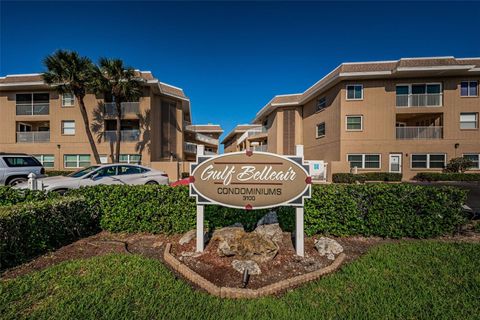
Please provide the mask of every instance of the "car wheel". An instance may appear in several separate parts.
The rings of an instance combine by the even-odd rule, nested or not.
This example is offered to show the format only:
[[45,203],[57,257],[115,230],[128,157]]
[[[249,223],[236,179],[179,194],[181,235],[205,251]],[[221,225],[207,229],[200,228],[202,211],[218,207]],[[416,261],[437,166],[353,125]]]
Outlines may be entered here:
[[9,183],[10,187],[11,185],[12,187],[21,183],[24,183],[28,181],[28,179],[23,177],[19,177],[17,178],[13,178]]
[[145,184],[148,185],[157,185],[159,184],[155,181],[149,181]]
[[59,190],[54,190],[54,192],[55,192],[62,196],[66,194],[65,193],[69,190],[67,189],[57,189]]

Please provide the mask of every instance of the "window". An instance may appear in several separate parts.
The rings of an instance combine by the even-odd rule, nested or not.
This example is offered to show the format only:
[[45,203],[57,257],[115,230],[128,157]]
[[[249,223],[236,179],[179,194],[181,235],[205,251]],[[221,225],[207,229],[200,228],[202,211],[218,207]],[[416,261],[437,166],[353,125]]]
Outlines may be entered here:
[[379,169],[381,168],[380,163],[380,154],[351,154],[347,155],[347,160],[350,164],[350,168],[352,168],[356,167],[360,169]]
[[70,121],[70,120],[68,121],[62,121],[62,134],[65,135],[75,135],[75,121]]
[[27,156],[4,156],[3,159],[5,163],[6,163],[8,167],[28,167],[35,166],[33,167],[41,166],[41,164],[36,158]]
[[16,115],[49,115],[49,93],[23,93],[21,94],[16,94]]
[[135,154],[121,154],[120,157],[119,162],[121,163],[136,164],[140,164],[141,162],[141,155]]
[[73,94],[74,93],[63,93],[62,96],[62,107],[73,107],[74,105],[75,98]]
[[64,167],[67,168],[77,168],[86,167],[90,165],[90,155],[80,154],[76,154],[78,155],[64,155]]
[[128,166],[119,166],[118,169],[118,174],[121,175],[136,174],[140,174],[148,171],[149,170],[140,167]]
[[445,166],[446,159],[446,155],[444,154],[412,154],[411,157],[411,168],[422,168],[426,169],[431,168],[443,169]]
[[478,96],[478,82],[476,81],[462,81],[461,84],[461,90],[460,95],[463,97],[474,97]]
[[363,116],[346,116],[346,130],[349,131],[359,131],[363,130]]
[[478,117],[478,113],[460,113],[460,129],[476,129],[477,127]]
[[467,159],[473,162],[475,164],[469,169],[480,169],[480,154],[463,154],[463,158]]
[[117,166],[109,166],[98,170],[95,174],[98,177],[104,177],[113,176],[117,175]]
[[326,108],[326,97],[323,97],[319,99],[318,98],[317,103],[316,110],[317,112],[322,110]]
[[50,154],[41,154],[33,156],[46,168],[53,168],[54,166],[54,155]]
[[323,123],[318,124],[316,127],[317,130],[316,135],[317,138],[324,137],[325,135],[325,122],[321,122]]
[[347,100],[362,100],[363,98],[363,85],[357,84],[353,85],[347,85]]

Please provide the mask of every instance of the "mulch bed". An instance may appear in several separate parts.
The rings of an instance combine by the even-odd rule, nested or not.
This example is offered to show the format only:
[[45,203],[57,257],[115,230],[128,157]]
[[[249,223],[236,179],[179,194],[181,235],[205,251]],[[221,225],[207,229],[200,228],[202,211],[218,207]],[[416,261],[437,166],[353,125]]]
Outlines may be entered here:
[[[303,258],[296,256],[292,238],[290,233],[284,232],[282,241],[279,245],[280,249],[278,253],[274,259],[268,262],[258,264],[262,272],[260,275],[251,275],[247,287],[251,289],[256,289],[285,279],[304,274],[321,269],[331,264],[333,261],[321,256],[314,247],[314,238],[305,238],[305,257]],[[195,255],[195,242],[193,239],[189,244],[181,245],[177,242],[172,243],[171,253],[180,261],[184,263],[191,269],[219,287],[224,287],[243,288],[242,275],[231,266],[233,260],[240,259],[237,257],[220,257],[217,252],[217,243],[208,243],[204,252],[200,255]],[[353,237],[351,238],[335,238],[343,247],[348,260],[345,261],[350,261],[365,253],[371,246],[390,241],[379,238],[371,238]]]

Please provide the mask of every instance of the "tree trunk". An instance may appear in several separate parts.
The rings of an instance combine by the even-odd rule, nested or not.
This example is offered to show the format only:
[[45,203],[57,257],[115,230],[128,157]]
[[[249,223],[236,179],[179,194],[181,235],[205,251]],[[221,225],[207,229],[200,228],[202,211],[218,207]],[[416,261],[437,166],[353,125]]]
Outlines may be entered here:
[[121,116],[122,118],[121,102],[119,101],[115,101],[116,107],[116,137],[115,154],[115,158],[114,162],[119,163],[120,161],[119,157],[120,157],[121,136]]
[[78,96],[77,99],[78,99],[81,113],[84,123],[85,129],[87,136],[96,164],[100,164],[101,163],[98,151],[93,136],[91,132],[88,116],[83,98],[82,96]]

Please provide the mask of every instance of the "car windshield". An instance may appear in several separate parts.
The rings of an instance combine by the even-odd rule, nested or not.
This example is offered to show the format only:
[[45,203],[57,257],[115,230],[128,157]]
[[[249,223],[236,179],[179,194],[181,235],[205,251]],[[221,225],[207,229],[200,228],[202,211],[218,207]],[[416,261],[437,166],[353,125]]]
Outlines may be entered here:
[[72,173],[68,175],[69,177],[78,178],[83,176],[99,168],[99,166],[89,166],[91,167],[87,167]]

